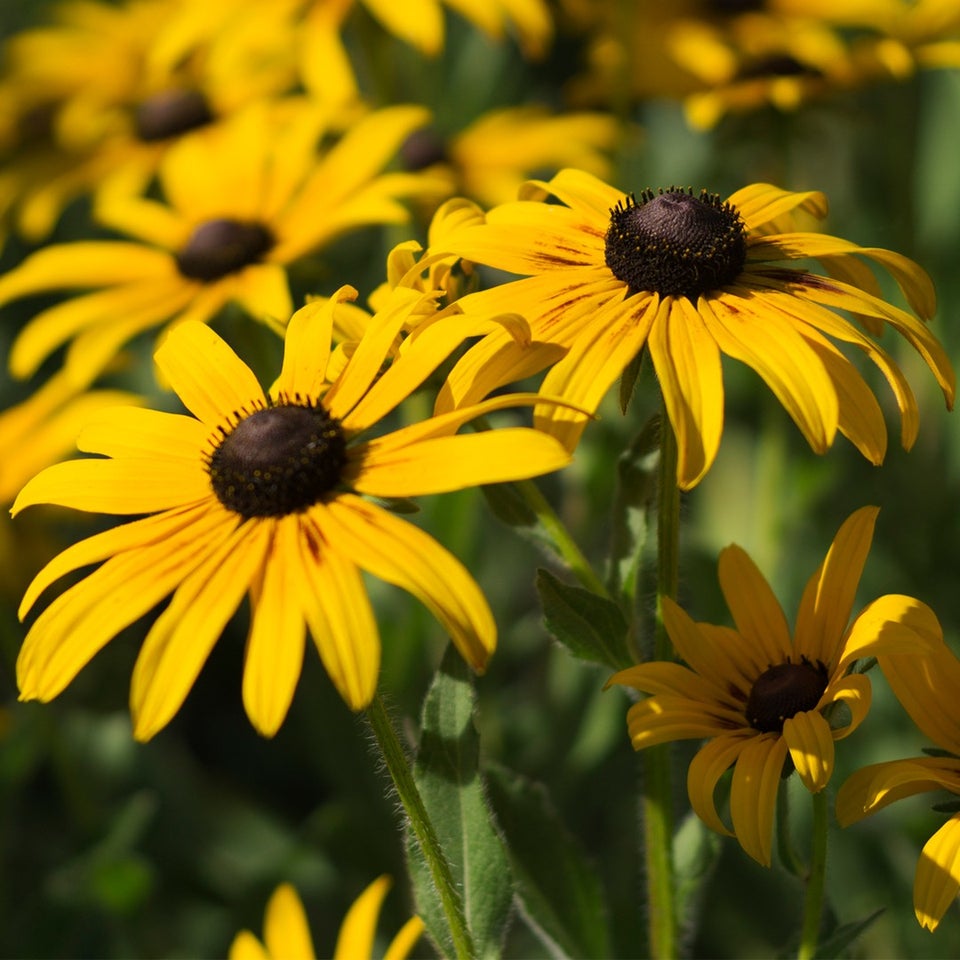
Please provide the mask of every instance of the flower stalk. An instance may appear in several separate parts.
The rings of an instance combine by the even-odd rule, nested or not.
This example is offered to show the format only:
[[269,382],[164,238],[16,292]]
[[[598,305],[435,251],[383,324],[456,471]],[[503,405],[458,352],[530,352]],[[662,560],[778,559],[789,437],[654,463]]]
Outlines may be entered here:
[[366,710],[366,715],[419,847],[427,864],[441,903],[458,960],[470,960],[476,955],[464,912],[461,898],[455,884],[451,870],[416,784],[408,759],[382,700],[378,692]]
[[812,960],[816,953],[823,906],[825,883],[825,871],[827,851],[827,831],[828,823],[826,789],[812,794],[813,814],[811,830],[812,836],[812,846],[810,866],[806,881],[806,890],[804,904],[804,919],[798,953],[798,960]]

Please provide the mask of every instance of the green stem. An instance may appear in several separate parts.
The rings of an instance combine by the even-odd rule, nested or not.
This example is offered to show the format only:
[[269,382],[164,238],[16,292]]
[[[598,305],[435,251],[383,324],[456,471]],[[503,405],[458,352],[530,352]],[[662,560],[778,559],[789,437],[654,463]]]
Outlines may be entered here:
[[827,828],[828,824],[826,790],[813,794],[812,851],[809,873],[807,879],[804,909],[804,920],[798,954],[799,960],[812,960],[816,953],[820,928],[824,896],[826,859],[827,853]]
[[434,882],[449,926],[450,934],[458,960],[471,960],[476,955],[464,913],[461,898],[454,881],[451,870],[417,787],[406,755],[378,692],[367,709],[366,714],[395,787]]
[[515,487],[550,538],[555,549],[582,585],[593,593],[609,599],[609,593],[602,581],[597,575],[562,521],[534,481],[530,480],[514,481]]
[[[674,876],[672,855],[673,823],[670,750],[668,744],[647,749],[644,755],[646,764],[645,790],[643,800],[644,847],[648,897],[648,930],[650,953],[653,958],[672,958],[678,955],[676,908],[674,900]],[[664,407],[661,415],[657,534],[658,538],[657,615],[654,649],[654,660],[673,660],[672,646],[663,624],[662,601],[664,597],[676,598],[679,573],[679,516],[680,498],[676,477],[678,452],[675,436]]]

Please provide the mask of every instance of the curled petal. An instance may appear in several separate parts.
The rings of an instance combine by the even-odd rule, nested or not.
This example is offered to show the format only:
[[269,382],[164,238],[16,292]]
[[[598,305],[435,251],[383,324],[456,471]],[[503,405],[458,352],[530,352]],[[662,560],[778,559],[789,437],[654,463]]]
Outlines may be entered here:
[[831,776],[834,764],[834,739],[829,725],[818,711],[803,711],[785,721],[783,727],[783,737],[786,742],[795,767],[805,787],[813,793],[817,793],[825,787]]
[[851,674],[830,683],[822,698],[822,703],[829,703],[841,701],[847,705],[851,714],[850,723],[842,728],[833,728],[832,732],[834,739],[842,739],[848,736],[861,724],[869,709],[872,698],[872,689],[869,677],[863,674]]
[[755,736],[754,731],[742,730],[719,736],[705,744],[694,757],[688,768],[687,781],[688,796],[693,810],[708,827],[721,834],[732,836],[733,832],[726,827],[716,809],[714,796],[717,783],[722,776],[736,761],[748,740]]

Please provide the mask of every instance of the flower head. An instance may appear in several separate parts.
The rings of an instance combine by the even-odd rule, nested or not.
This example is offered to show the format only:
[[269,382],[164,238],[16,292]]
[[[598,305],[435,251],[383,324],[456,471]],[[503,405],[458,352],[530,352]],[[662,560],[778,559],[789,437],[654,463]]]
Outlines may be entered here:
[[358,122],[326,152],[317,148],[328,117],[306,101],[295,100],[268,107],[259,103],[214,130],[183,139],[165,155],[159,178],[165,201],[122,197],[100,207],[101,221],[134,239],[64,243],[40,249],[0,279],[0,304],[39,292],[81,288],[93,290],[40,312],[28,323],[11,348],[10,363],[15,376],[29,376],[55,348],[72,340],[66,363],[76,381],[85,381],[102,368],[123,344],[138,333],[168,321],[209,320],[227,303],[236,302],[253,317],[287,318],[293,310],[286,267],[349,230],[365,225],[403,222],[409,215],[398,199],[431,192],[431,180],[415,173],[380,173],[404,138],[428,117],[422,108],[399,106],[373,112]]
[[[806,584],[792,638],[784,613],[765,579],[742,548],[730,546],[719,557],[719,580],[736,629],[693,621],[674,601],[663,600],[663,621],[676,650],[688,666],[670,662],[645,663],[619,672],[610,680],[650,695],[628,709],[628,728],[635,750],[679,739],[708,738],[689,765],[687,783],[690,802],[697,815],[715,831],[736,836],[744,850],[759,863],[769,866],[776,795],[783,771],[793,765],[807,789],[816,794],[828,784],[834,765],[834,741],[848,736],[860,725],[870,707],[871,689],[869,678],[849,670],[858,658],[919,649],[927,644],[930,610],[906,595],[886,595],[872,602],[848,625],[858,583],[872,539],[877,508],[867,507],[856,511],[840,528],[823,563]],[[720,777],[733,766],[730,809],[733,831],[727,828],[715,807],[714,792]],[[845,704],[847,715],[838,722],[830,709]]]
[[[592,412],[629,361],[642,349],[649,351],[679,446],[678,482],[685,490],[697,484],[714,461],[723,431],[722,353],[752,366],[768,384],[816,452],[825,452],[839,430],[874,464],[883,460],[887,439],[881,408],[866,381],[833,341],[855,345],[880,368],[894,392],[902,419],[901,442],[909,449],[919,429],[917,403],[901,369],[870,335],[887,323],[903,336],[930,367],[951,407],[956,381],[948,356],[923,322],[936,310],[932,281],[916,263],[888,250],[864,247],[820,233],[795,232],[794,218],[799,211],[823,217],[827,199],[818,192],[792,193],[762,182],[747,186],[724,200],[714,194],[673,188],[628,195],[581,171],[565,170],[548,182],[527,184],[527,199],[493,208],[484,221],[445,235],[443,251],[525,277],[461,299],[464,312],[517,312],[529,320],[533,345],[526,349],[495,334],[478,343],[452,372],[438,401],[439,411],[467,402],[553,364],[540,389]],[[571,409],[537,410],[539,425],[573,448],[587,421]],[[887,302],[865,260],[879,264],[893,276],[920,318]],[[790,262],[819,259],[826,276]],[[862,322],[854,322],[836,311],[846,311]],[[536,202],[550,196],[562,203]]]
[[31,504],[50,503],[95,512],[148,515],[77,543],[53,559],[30,584],[19,610],[24,618],[46,587],[68,572],[97,562],[102,565],[56,598],[32,624],[17,662],[21,699],[50,700],[114,636],[172,594],[170,603],[150,628],[134,671],[130,697],[136,738],[149,739],[175,715],[228,620],[248,593],[253,604],[243,680],[243,701],[252,723],[264,736],[275,733],[287,713],[301,669],[307,627],[335,686],[352,709],[364,708],[374,695],[381,655],[377,627],[360,569],[409,590],[433,612],[470,665],[482,672],[496,643],[496,627],[480,589],[459,562],[419,528],[362,497],[400,498],[537,475],[563,467],[570,457],[554,439],[522,426],[455,437],[457,429],[476,415],[532,401],[534,396],[506,396],[361,441],[357,437],[380,422],[434,370],[456,344],[424,338],[381,373],[385,358],[412,313],[422,308],[423,294],[400,288],[329,382],[333,304],[356,293],[345,287],[333,300],[307,305],[290,320],[280,376],[268,392],[216,332],[197,322],[178,325],[156,353],[157,365],[193,416],[122,407],[101,416],[81,433],[77,446],[101,458],[72,460],[49,468],[27,483],[14,504],[14,514]]
[[[960,662],[944,642],[939,623],[932,617],[927,627],[931,643],[923,652],[890,654],[878,657],[878,663],[900,702],[922,733],[949,755],[896,760],[870,765],[857,771],[841,786],[836,798],[836,817],[841,826],[848,826],[900,799],[929,791],[946,790],[960,798]],[[956,854],[960,841],[960,813],[954,813],[926,842],[917,863],[913,895],[915,915],[923,927],[933,931],[960,890],[960,866]]]
[[[282,883],[272,895],[267,906],[264,922],[264,939],[263,943],[247,929],[240,932],[233,941],[228,954],[229,960],[315,960],[316,956],[303,904],[292,885]],[[364,960],[371,957],[380,908],[392,881],[385,874],[372,882],[354,902],[344,919],[332,957],[336,960]],[[425,928],[419,917],[414,916],[406,922],[387,948],[384,960],[405,960]]]

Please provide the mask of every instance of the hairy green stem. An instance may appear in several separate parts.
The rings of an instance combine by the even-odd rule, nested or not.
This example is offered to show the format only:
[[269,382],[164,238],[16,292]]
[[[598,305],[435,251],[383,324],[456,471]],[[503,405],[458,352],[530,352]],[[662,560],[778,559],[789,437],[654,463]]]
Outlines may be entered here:
[[824,897],[828,823],[826,789],[813,794],[812,847],[810,867],[806,882],[806,891],[804,905],[804,919],[798,953],[799,960],[811,960],[816,955]]
[[[671,761],[669,744],[645,750],[646,772],[643,811],[644,847],[648,897],[648,937],[651,956],[660,960],[678,956],[678,945],[672,850],[674,823],[672,806]],[[679,574],[679,523],[680,494],[677,485],[677,445],[672,426],[664,408],[661,415],[657,534],[658,538],[657,615],[654,648],[654,660],[673,660],[672,646],[663,624],[662,603],[664,597],[676,598]]]
[[374,733],[385,763],[437,890],[458,960],[472,960],[476,954],[469,931],[461,899],[449,865],[418,789],[407,757],[381,698],[378,692],[365,712]]
[[531,480],[514,481],[515,487],[550,538],[555,550],[568,566],[584,588],[599,596],[609,598],[609,592],[586,558],[560,518],[535,482]]

